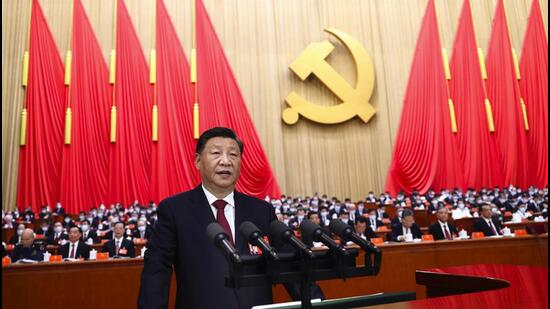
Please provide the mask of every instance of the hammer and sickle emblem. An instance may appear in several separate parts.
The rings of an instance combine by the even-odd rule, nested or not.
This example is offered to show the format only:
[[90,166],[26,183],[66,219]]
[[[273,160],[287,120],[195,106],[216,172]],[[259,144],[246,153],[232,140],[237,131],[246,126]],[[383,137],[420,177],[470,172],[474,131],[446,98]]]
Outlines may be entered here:
[[284,110],[282,116],[284,122],[289,125],[297,123],[300,115],[315,122],[326,124],[334,124],[346,121],[357,115],[366,123],[377,111],[368,103],[374,88],[374,69],[372,61],[369,55],[357,40],[346,33],[335,29],[325,29],[325,31],[335,36],[339,41],[343,43],[350,52],[355,63],[357,80],[355,89],[324,59],[335,49],[333,45],[327,40],[310,44],[295,60],[289,67],[301,80],[305,80],[309,75],[313,74],[339,98],[344,102],[334,106],[319,106],[308,101],[293,91],[285,99],[289,107]]

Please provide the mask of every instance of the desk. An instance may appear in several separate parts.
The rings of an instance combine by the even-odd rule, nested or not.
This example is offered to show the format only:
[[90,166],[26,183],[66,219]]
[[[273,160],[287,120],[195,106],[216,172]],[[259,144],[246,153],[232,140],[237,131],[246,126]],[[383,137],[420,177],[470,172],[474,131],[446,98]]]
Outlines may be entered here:
[[[548,236],[529,236],[513,238],[488,238],[472,240],[460,240],[404,244],[386,244],[379,246],[383,253],[382,266],[379,276],[349,279],[345,282],[334,280],[319,282],[327,298],[337,298],[370,294],[381,292],[416,291],[418,300],[426,297],[425,288],[415,284],[415,270],[483,263],[498,263],[520,265],[548,266]],[[2,268],[2,307],[7,308],[57,308],[64,307],[69,303],[75,303],[80,308],[135,308],[139,289],[139,283],[143,260],[138,258],[123,260],[69,262],[61,263],[44,263],[28,265],[11,265]],[[281,302],[290,300],[283,286],[277,285],[274,289],[274,302]],[[170,308],[173,308],[175,289],[174,276],[172,282]],[[362,253],[358,259],[363,260]]]

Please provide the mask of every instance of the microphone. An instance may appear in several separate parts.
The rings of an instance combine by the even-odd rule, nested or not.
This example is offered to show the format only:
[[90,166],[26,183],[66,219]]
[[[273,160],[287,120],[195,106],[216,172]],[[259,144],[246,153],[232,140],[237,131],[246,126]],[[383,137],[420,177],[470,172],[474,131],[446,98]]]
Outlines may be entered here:
[[251,222],[246,221],[241,224],[240,229],[241,234],[247,239],[249,243],[260,248],[265,256],[269,256],[272,260],[277,261],[279,260],[279,257],[272,247],[262,238],[262,234],[258,227]]
[[276,240],[282,243],[284,242],[288,242],[296,249],[309,258],[313,258],[313,253],[311,249],[306,246],[303,242],[296,237],[290,228],[283,223],[279,221],[275,220],[270,224],[270,228],[271,236]]
[[217,247],[223,251],[225,255],[231,259],[235,263],[240,263],[241,259],[239,253],[228,238],[228,236],[223,228],[217,223],[213,222],[208,225],[206,231],[207,229],[207,234],[209,238]]
[[340,254],[346,254],[346,249],[342,246],[339,245],[331,238],[322,231],[320,226],[314,223],[310,219],[306,219],[301,222],[300,229],[303,235],[309,236],[313,241],[321,242],[325,245],[331,250],[338,252]]
[[360,236],[353,232],[351,226],[338,219],[333,219],[335,220],[331,220],[329,227],[332,232],[340,237],[345,241],[351,241],[360,246],[364,250],[369,253],[378,253],[379,249],[370,242],[360,237]]

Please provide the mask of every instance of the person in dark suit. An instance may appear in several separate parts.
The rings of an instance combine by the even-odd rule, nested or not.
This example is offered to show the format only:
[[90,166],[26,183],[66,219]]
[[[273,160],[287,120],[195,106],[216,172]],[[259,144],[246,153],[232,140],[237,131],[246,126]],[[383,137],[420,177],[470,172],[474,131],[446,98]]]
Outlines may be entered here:
[[114,226],[114,239],[108,241],[104,244],[102,248],[102,252],[108,252],[110,257],[135,257],[135,248],[133,242],[129,239],[124,237],[124,223],[118,221]]
[[446,207],[442,207],[437,210],[436,216],[437,214],[438,221],[434,223],[429,226],[429,232],[434,238],[434,240],[451,240],[457,237],[458,231],[456,227],[448,222],[449,216],[449,211]]
[[365,217],[361,216],[362,217],[358,217],[356,222],[355,229],[355,233],[359,235],[361,237],[370,241],[371,238],[376,238],[377,236],[369,224],[368,220]]
[[199,139],[196,146],[195,165],[201,174],[202,183],[192,190],[170,197],[162,201],[157,209],[158,217],[145,254],[138,304],[138,308],[165,308],[168,304],[171,276],[173,270],[177,278],[176,308],[208,309],[213,308],[250,308],[255,305],[272,304],[272,286],[230,288],[226,288],[224,278],[229,272],[228,262],[222,253],[207,236],[206,229],[207,225],[217,221],[224,229],[237,250],[243,255],[249,252],[248,242],[238,231],[241,224],[246,221],[252,222],[267,236],[270,223],[276,219],[274,208],[268,203],[239,192],[235,190],[235,184],[239,178],[243,145],[232,130],[225,128],[213,128],[204,132]]
[[21,243],[15,246],[14,250],[11,252],[10,257],[11,261],[14,262],[24,259],[28,259],[38,261],[43,261],[43,252],[38,245],[34,244],[34,240],[35,236],[33,230],[28,228],[23,231],[21,238]]
[[479,232],[483,232],[485,236],[492,236],[501,235],[501,228],[500,223],[497,219],[493,217],[492,207],[489,203],[481,206],[481,215],[474,223],[474,231]]
[[91,239],[92,243],[99,243],[99,239],[97,233],[94,231],[90,229],[90,222],[86,219],[81,222],[81,224],[80,228],[82,232],[80,240],[86,243]]
[[68,240],[68,236],[67,234],[63,232],[63,228],[61,222],[56,222],[54,225],[54,231],[48,238],[48,244],[51,245],[57,245],[63,240]]
[[19,244],[21,240],[23,232],[24,232],[25,228],[25,224],[21,223],[17,226],[16,232],[10,239],[8,243],[9,244]]
[[406,234],[412,234],[413,239],[418,239],[422,237],[422,234],[419,227],[414,222],[413,211],[407,209],[403,211],[402,218],[402,223],[392,226],[392,233],[391,237],[392,241],[405,241]]
[[63,245],[59,248],[59,252],[62,256],[64,258],[80,259],[81,258],[87,260],[89,259],[89,255],[91,248],[90,246],[80,240],[82,235],[81,228],[74,226],[69,229],[69,242]]
[[151,230],[147,225],[147,223],[145,219],[140,219],[137,223],[137,228],[133,233],[133,238],[144,239],[149,239],[151,234]]
[[383,223],[379,218],[377,214],[377,210],[375,209],[369,209],[368,212],[368,217],[367,219],[369,227],[371,227],[372,230],[375,230],[384,225]]

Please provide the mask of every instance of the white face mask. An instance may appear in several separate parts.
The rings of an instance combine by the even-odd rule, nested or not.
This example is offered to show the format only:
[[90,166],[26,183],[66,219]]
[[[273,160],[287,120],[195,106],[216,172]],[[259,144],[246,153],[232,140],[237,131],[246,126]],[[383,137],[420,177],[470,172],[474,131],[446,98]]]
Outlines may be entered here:
[[72,220],[68,217],[63,220],[67,223],[68,223]]
[[342,219],[343,222],[347,224],[348,224],[349,220],[350,219]]
[[458,204],[458,208],[462,210],[463,209],[465,208],[465,205],[463,204]]
[[283,220],[284,224],[288,225],[289,221],[288,219],[285,219]]
[[55,233],[61,233],[62,231],[62,227],[55,227],[54,229]]
[[321,216],[324,217],[328,216],[328,212],[321,212]]
[[145,231],[146,229],[146,227],[144,226],[138,226],[138,230],[141,232]]
[[376,216],[374,215],[369,215],[370,220],[376,220]]
[[48,230],[48,227],[42,227],[42,231],[45,232]]
[[89,229],[89,225],[85,224],[87,225],[82,225],[81,228],[83,232],[87,232]]
[[22,235],[23,231],[22,229],[18,229],[17,231],[17,235],[20,236]]
[[525,207],[521,207],[520,209],[519,207],[520,212],[525,213],[526,209]]
[[6,221],[10,221],[14,218],[10,215],[6,215],[5,218]]

